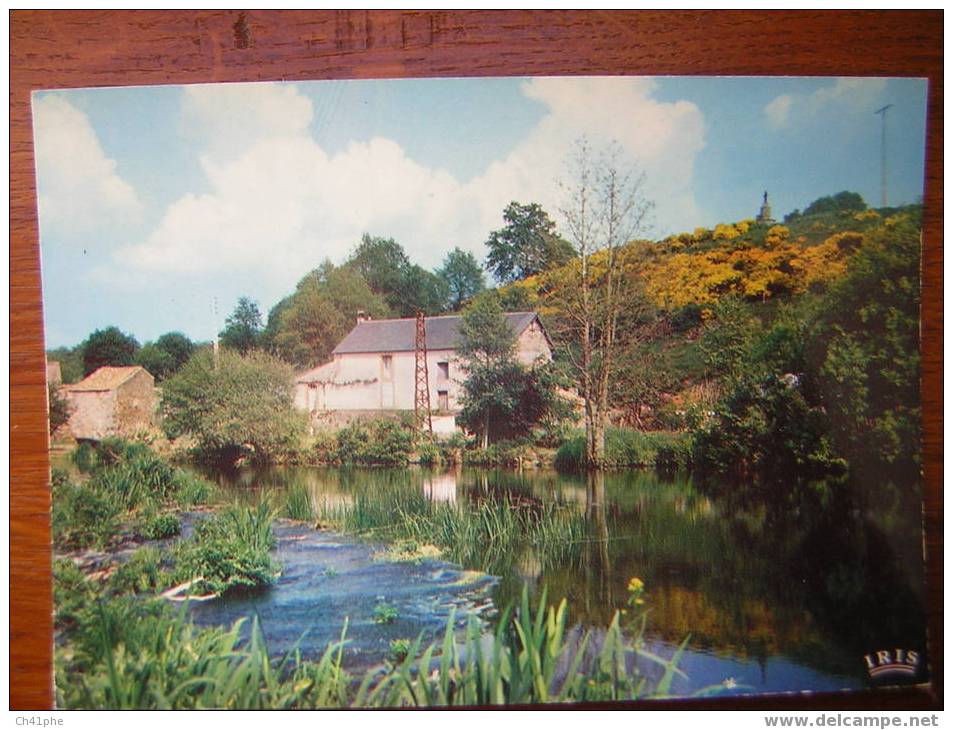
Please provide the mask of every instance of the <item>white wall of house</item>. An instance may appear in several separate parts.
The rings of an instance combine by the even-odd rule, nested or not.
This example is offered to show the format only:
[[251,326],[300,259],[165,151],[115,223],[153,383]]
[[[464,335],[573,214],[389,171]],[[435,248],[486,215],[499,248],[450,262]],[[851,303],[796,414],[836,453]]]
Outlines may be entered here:
[[549,341],[538,320],[534,320],[521,334],[517,342],[517,358],[523,365],[530,366],[540,359],[549,362],[552,358],[552,353]]
[[[413,351],[349,353],[335,355],[336,373],[321,378],[332,382],[300,382],[296,384],[294,403],[297,408],[313,413],[327,411],[413,411],[415,396],[416,358]],[[462,407],[463,383],[466,378],[465,361],[458,356],[456,350],[428,350],[427,357],[431,411],[445,416],[435,416],[434,429],[452,433],[455,421],[450,414],[458,414]],[[517,343],[517,360],[528,366],[541,359],[547,361],[552,358],[549,342],[539,322],[535,321],[521,333]]]
[[[316,392],[308,403],[312,410],[414,410],[416,363],[415,352],[353,353],[336,355],[335,360],[339,365],[337,380],[346,382],[351,372],[364,374],[376,372],[376,381],[370,382],[315,384]],[[432,410],[441,410],[440,406],[445,399],[448,411],[458,411],[462,377],[460,364],[453,350],[428,351],[427,361]]]

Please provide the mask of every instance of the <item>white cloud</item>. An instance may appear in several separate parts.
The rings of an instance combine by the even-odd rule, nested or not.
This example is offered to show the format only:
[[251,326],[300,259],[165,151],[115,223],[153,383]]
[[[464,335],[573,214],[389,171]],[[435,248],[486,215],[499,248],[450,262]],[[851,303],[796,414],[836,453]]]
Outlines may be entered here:
[[887,80],[883,78],[861,78],[843,77],[835,80],[833,84],[819,88],[810,94],[786,94],[778,96],[764,107],[764,112],[771,127],[777,129],[793,124],[797,120],[811,121],[821,112],[845,113],[872,112],[873,106],[881,96],[886,87]]
[[667,103],[651,98],[657,84],[651,79],[603,78],[536,78],[523,85],[525,95],[547,104],[550,110],[528,137],[505,158],[491,165],[475,185],[490,229],[500,225],[503,207],[511,200],[538,202],[556,218],[562,199],[557,181],[566,177],[565,161],[579,138],[585,136],[596,150],[614,140],[618,142],[626,158],[618,161],[621,165],[634,164],[646,173],[646,193],[656,204],[657,231],[669,231],[697,218],[699,214],[692,190],[695,157],[704,146],[704,118],[697,106],[685,101]]
[[578,137],[584,134],[596,145],[617,138],[628,160],[638,160],[650,179],[649,193],[658,203],[658,222],[672,226],[697,214],[692,188],[694,158],[705,142],[702,113],[690,102],[663,103],[651,98],[655,85],[650,79],[570,79],[535,79],[524,84],[524,94],[547,105],[549,111],[520,144],[489,164],[483,174],[464,183],[445,170],[424,166],[410,158],[394,140],[379,138],[354,143],[331,156],[308,133],[313,105],[294,86],[277,84],[187,87],[183,100],[183,120],[193,138],[202,140],[202,164],[210,186],[207,195],[185,195],[169,207],[156,229],[142,243],[124,248],[117,258],[122,265],[138,271],[223,274],[253,272],[262,279],[262,298],[288,292],[301,275],[327,257],[341,262],[365,233],[395,237],[415,262],[432,269],[453,246],[461,246],[483,257],[483,243],[490,231],[502,225],[502,211],[509,201],[538,202],[555,216],[561,199],[556,181],[563,173],[563,161]]
[[116,162],[107,157],[87,116],[60,96],[49,94],[36,99],[33,105],[34,134],[38,183],[38,202],[41,227],[44,233],[87,232],[106,224],[137,221],[142,213],[142,205],[133,187],[118,174]]
[[216,159],[234,159],[263,138],[298,136],[306,134],[313,117],[313,108],[309,99],[301,95],[293,85],[277,83],[232,83],[192,85],[184,87],[180,128],[184,137],[201,145],[205,154]]
[[777,129],[783,126],[787,123],[789,114],[794,100],[792,96],[788,94],[784,94],[777,97],[767,104],[764,110],[771,127]]

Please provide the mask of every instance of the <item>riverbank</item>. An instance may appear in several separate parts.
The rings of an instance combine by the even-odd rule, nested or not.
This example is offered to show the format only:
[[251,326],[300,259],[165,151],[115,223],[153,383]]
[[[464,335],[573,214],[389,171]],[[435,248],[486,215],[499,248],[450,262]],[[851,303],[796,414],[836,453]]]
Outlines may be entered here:
[[[588,631],[567,636],[567,605],[533,608],[525,590],[521,606],[496,620],[515,629],[485,636],[481,616],[496,610],[486,594],[494,579],[430,558],[405,560],[374,559],[385,550],[366,540],[352,541],[276,515],[284,509],[265,498],[256,505],[230,503],[211,488],[204,507],[173,503],[191,481],[142,445],[116,444],[74,457],[84,478],[59,473],[55,489],[64,506],[59,507],[58,555],[54,568],[57,638],[57,704],[64,708],[231,708],[523,703],[641,698],[666,693],[677,671],[676,660],[647,660],[658,668],[650,678],[639,673],[637,661],[645,662],[639,632],[628,640],[616,617],[590,652]],[[177,532],[152,538],[137,530],[147,512],[175,517]],[[190,601],[187,614],[171,606],[169,589],[189,575],[189,590],[208,600]],[[117,532],[91,531],[93,512],[113,499],[109,523]],[[354,667],[370,666],[359,683],[345,659],[363,655]],[[627,666],[623,675],[606,675],[605,666]],[[333,606],[346,611],[340,625],[333,625]],[[276,667],[271,663],[275,652],[284,656]],[[253,611],[262,619],[243,618]]]

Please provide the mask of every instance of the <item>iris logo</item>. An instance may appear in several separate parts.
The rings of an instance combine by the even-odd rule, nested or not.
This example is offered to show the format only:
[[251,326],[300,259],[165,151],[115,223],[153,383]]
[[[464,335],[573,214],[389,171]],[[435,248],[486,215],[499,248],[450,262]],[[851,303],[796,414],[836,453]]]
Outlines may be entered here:
[[897,648],[890,650],[880,650],[873,653],[864,655],[868,673],[871,678],[876,678],[896,676],[915,676],[920,660],[919,652]]

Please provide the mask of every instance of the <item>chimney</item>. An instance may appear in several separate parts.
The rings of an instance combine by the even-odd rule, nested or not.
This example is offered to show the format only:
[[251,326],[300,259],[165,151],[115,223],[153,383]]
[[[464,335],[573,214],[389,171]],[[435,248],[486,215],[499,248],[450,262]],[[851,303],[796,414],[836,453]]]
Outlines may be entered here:
[[370,321],[371,317],[363,310],[358,310],[357,315],[357,323],[365,322],[366,321]]

